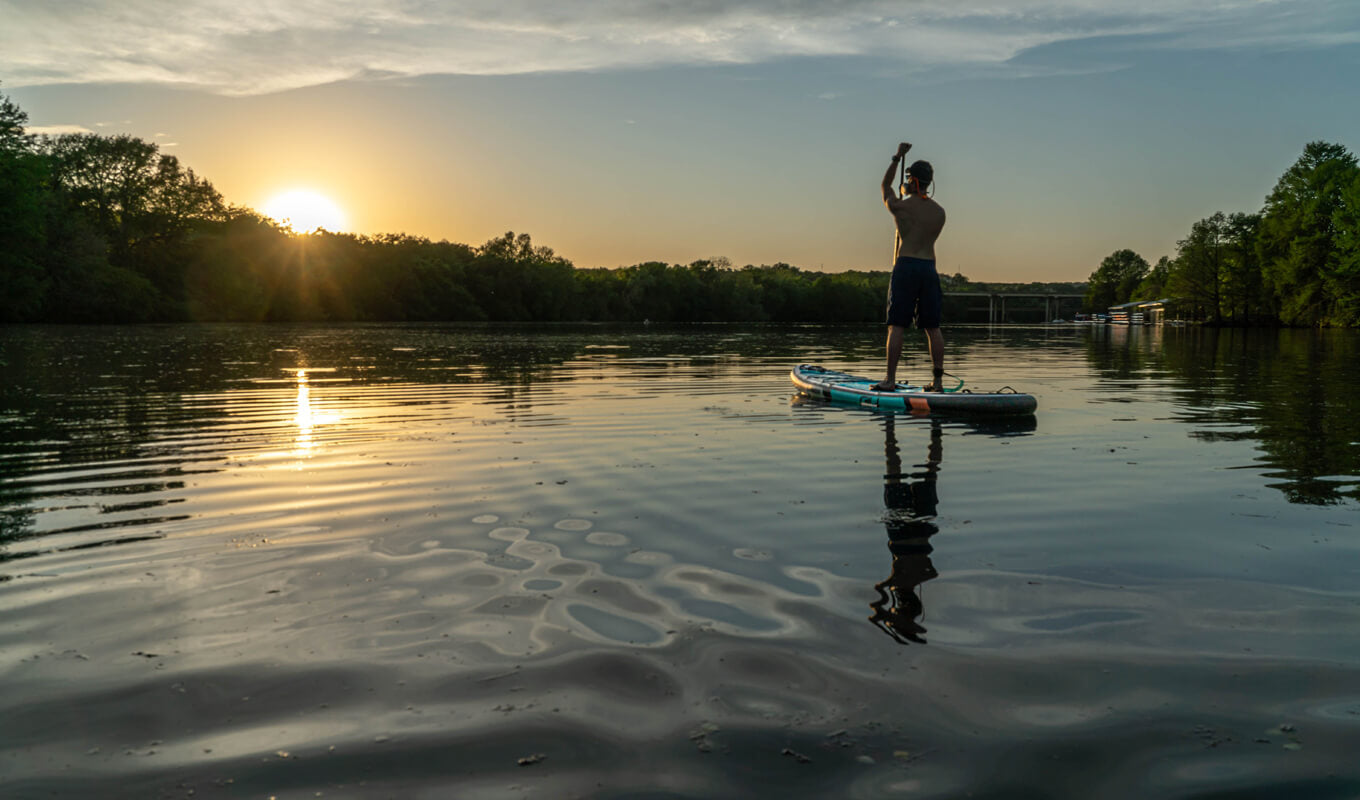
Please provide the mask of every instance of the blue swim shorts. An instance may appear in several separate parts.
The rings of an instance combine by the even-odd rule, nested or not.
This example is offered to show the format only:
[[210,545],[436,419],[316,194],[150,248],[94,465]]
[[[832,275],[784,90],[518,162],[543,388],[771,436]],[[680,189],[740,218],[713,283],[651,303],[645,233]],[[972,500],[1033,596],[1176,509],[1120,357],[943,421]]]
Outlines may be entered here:
[[887,324],[908,327],[914,323],[918,329],[939,328],[941,323],[943,295],[934,260],[903,256],[899,258],[894,265],[888,292]]

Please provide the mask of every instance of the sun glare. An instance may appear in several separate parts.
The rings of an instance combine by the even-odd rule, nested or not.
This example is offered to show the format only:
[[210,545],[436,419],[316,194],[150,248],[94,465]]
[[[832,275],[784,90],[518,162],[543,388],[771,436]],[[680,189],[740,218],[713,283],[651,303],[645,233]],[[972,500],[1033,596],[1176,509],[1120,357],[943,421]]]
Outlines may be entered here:
[[318,193],[308,190],[293,190],[276,195],[267,202],[264,208],[265,215],[280,223],[288,226],[300,233],[309,233],[321,228],[332,232],[342,230],[346,221],[344,212],[328,198]]

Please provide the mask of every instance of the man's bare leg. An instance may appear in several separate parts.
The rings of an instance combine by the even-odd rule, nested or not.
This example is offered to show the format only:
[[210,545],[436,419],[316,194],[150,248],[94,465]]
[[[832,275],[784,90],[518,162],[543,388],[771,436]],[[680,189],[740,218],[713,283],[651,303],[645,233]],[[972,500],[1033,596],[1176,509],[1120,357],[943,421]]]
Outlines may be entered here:
[[886,378],[873,388],[880,391],[891,391],[896,389],[896,372],[903,344],[905,327],[896,325],[889,325],[886,346],[887,367]]
[[933,374],[933,381],[931,385],[926,387],[926,391],[943,391],[943,373],[944,341],[941,329],[937,327],[925,330],[929,352],[932,360]]

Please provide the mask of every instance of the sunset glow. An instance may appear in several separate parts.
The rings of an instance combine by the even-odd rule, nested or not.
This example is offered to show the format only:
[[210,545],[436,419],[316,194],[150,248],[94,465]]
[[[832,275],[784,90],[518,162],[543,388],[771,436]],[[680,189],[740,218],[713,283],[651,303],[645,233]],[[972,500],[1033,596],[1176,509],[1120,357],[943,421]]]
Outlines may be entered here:
[[342,230],[346,224],[346,215],[332,200],[316,192],[308,190],[292,190],[274,196],[265,205],[263,211],[266,216],[301,233],[311,233],[321,228],[332,232]]
[[641,0],[621,16],[615,3],[511,1],[442,4],[390,0],[332,4],[319,16],[310,4],[179,2],[173,14],[133,13],[112,0],[70,4],[12,0],[0,29],[0,90],[27,112],[30,134],[129,135],[150,142],[214,184],[227,204],[253,208],[304,233],[320,228],[367,236],[398,234],[476,246],[513,229],[587,270],[725,257],[737,266],[785,263],[816,272],[885,271],[893,260],[893,234],[879,196],[879,181],[899,141],[935,167],[937,198],[951,219],[936,249],[940,271],[982,282],[1083,281],[1114,250],[1129,248],[1153,263],[1174,255],[1191,222],[1213,213],[1255,212],[1308,141],[1334,141],[1355,150],[1360,114],[1353,83],[1360,57],[1360,3],[1343,0],[1168,0],[1136,5],[1050,0],[792,3],[765,0],[683,5]]

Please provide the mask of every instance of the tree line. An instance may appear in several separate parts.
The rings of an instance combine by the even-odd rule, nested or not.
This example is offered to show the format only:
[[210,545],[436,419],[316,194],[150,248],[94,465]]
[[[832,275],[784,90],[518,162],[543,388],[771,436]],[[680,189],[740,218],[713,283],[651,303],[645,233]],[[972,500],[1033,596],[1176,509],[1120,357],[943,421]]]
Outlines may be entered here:
[[1360,167],[1355,156],[1342,145],[1319,141],[1307,144],[1301,157],[1283,173],[1258,213],[1216,213],[1194,223],[1185,238],[1178,241],[1175,257],[1163,256],[1154,267],[1132,250],[1118,250],[1107,257],[1089,278],[1085,306],[1096,312],[1128,301],[1174,298],[1181,316],[1217,325],[1271,325],[1345,327],[1360,326]]
[[[399,234],[368,236],[329,232],[300,235],[247,208],[227,204],[211,183],[146,141],[130,136],[75,134],[36,137],[26,133],[27,115],[5,95],[0,99],[0,322],[303,321],[669,321],[882,322],[889,274],[885,271],[819,272],[782,264],[736,267],[721,257],[683,265],[649,262],[621,268],[579,268],[522,234],[507,233],[477,247]],[[1087,283],[987,284],[957,274],[941,276],[947,292],[1086,293],[1086,305],[1097,311],[1119,302],[1172,295],[1186,298],[1192,315],[1214,322],[1354,325],[1360,321],[1357,215],[1360,199],[1355,158],[1339,146],[1315,142],[1285,175],[1259,214],[1215,215],[1196,224],[1174,258],[1163,258],[1155,268],[1129,250],[1108,257]],[[946,319],[986,318],[978,299],[949,296],[945,302]],[[1007,304],[1011,317],[1039,321],[1043,305]]]

